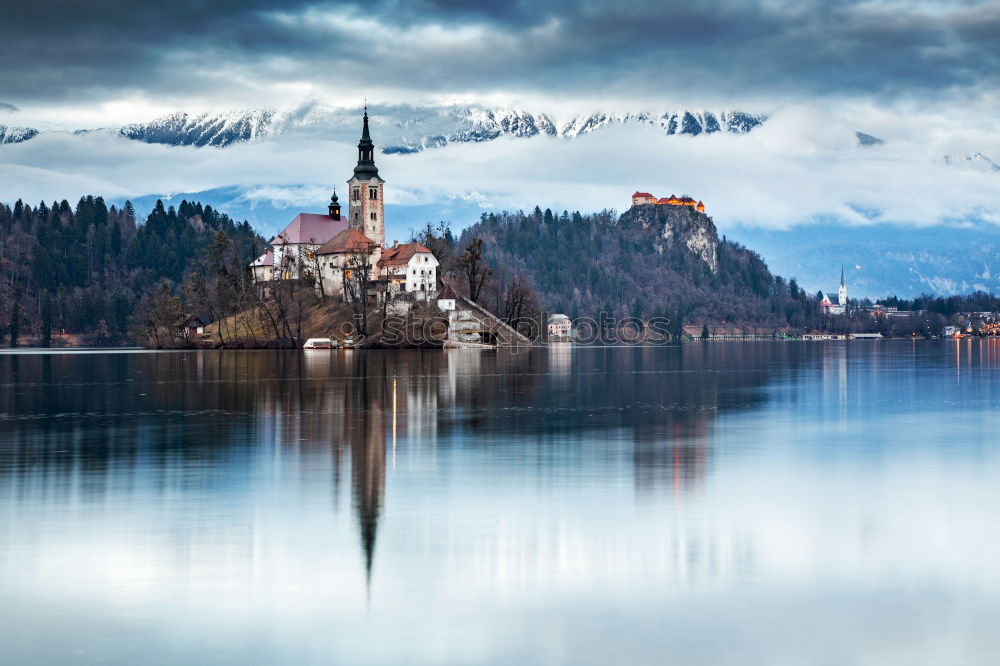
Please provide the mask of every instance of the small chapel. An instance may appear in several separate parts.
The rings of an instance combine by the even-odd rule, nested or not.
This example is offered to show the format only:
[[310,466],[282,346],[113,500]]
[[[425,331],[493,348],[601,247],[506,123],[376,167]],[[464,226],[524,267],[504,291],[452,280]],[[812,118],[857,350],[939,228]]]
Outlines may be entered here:
[[380,175],[374,159],[375,145],[370,134],[367,106],[364,113],[357,163],[347,185],[348,212],[344,215],[335,189],[325,213],[300,213],[279,233],[269,241],[267,251],[250,264],[256,279],[262,283],[280,280],[313,280],[317,289],[326,294],[341,294],[353,271],[369,269],[374,295],[390,296],[399,293],[411,293],[418,298],[428,299],[436,292],[438,262],[431,251],[420,243],[386,244],[384,203],[386,182]]

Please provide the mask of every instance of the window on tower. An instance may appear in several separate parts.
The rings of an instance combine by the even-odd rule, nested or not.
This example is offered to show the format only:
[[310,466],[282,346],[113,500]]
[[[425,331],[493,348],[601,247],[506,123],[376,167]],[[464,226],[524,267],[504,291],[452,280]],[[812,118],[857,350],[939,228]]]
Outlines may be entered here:
[[378,188],[376,187],[369,187],[369,198],[372,200],[377,200],[378,198]]
[[352,189],[352,200],[357,201],[361,200],[360,199],[360,188],[356,187],[355,187],[353,188]]
[[371,212],[370,215],[370,219],[373,221],[377,220],[376,219],[376,214],[375,212]]

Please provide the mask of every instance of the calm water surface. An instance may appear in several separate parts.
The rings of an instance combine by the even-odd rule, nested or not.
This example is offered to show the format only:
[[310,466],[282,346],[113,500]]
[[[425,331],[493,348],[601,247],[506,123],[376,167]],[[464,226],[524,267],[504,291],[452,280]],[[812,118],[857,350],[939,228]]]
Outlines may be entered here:
[[676,348],[564,348],[523,352],[253,352],[0,354],[0,664],[997,664],[1000,656],[1000,341],[967,342],[717,343]]

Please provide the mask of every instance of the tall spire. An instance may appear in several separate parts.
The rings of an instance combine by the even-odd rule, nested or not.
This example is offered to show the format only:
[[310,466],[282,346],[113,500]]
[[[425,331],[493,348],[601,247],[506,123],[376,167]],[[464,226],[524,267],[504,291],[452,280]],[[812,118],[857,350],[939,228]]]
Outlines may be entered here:
[[378,178],[378,170],[374,162],[374,144],[370,135],[368,114],[367,113],[367,106],[365,103],[363,119],[363,127],[361,139],[358,145],[359,154],[358,163],[354,170],[354,176],[362,180],[370,180],[373,178]]
[[842,286],[846,285],[845,284],[844,271],[843,264],[842,266],[840,284]]

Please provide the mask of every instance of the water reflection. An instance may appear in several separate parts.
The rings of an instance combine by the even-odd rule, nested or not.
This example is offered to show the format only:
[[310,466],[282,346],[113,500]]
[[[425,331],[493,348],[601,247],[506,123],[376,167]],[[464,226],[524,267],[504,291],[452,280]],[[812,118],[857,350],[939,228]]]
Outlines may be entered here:
[[[569,346],[549,352],[495,353],[281,353],[263,352],[0,356],[0,377],[6,378],[0,398],[1,476],[20,501],[87,501],[151,485],[162,495],[177,487],[209,493],[223,486],[246,484],[263,451],[277,463],[288,454],[327,458],[332,471],[330,495],[336,500],[345,463],[350,461],[351,505],[357,521],[367,576],[371,575],[380,520],[385,502],[387,465],[397,439],[428,465],[440,445],[463,435],[461,447],[497,447],[505,441],[528,435],[538,463],[556,468],[592,465],[577,448],[602,437],[630,446],[635,488],[640,492],[689,488],[705,478],[711,464],[710,424],[720,410],[751,407],[765,398],[762,389],[775,364],[792,371],[798,360],[773,347],[762,346],[747,353],[712,355],[702,348],[575,350]],[[623,452],[613,447],[596,455],[612,459]],[[499,465],[512,464],[500,452]]]
[[[819,605],[834,594],[826,583],[862,585],[860,597],[882,594],[887,569],[921,591],[924,571],[1000,580],[986,563],[997,551],[995,538],[960,517],[976,510],[978,526],[995,524],[997,455],[988,446],[999,390],[1000,347],[992,341],[936,344],[699,344],[673,348],[559,348],[517,352],[208,352],[86,355],[0,354],[0,620],[22,636],[19,655],[70,659],[70,651],[45,652],[32,620],[66,606],[114,606],[93,615],[119,630],[142,617],[142,649],[163,651],[165,626],[190,638],[191,651],[214,643],[196,624],[224,609],[253,653],[232,652],[223,662],[321,661],[298,647],[322,645],[345,661],[530,662],[489,639],[509,625],[534,649],[558,638],[565,653],[587,662],[588,626],[609,615],[625,619],[615,629],[643,642],[635,661],[654,663],[664,647],[642,607],[682,625],[710,614],[706,602],[724,585],[736,596],[712,612],[734,627],[747,609],[738,595],[762,586],[758,602],[776,618],[770,590],[795,581],[798,594],[815,589],[809,603],[782,597],[797,613],[831,622]],[[354,648],[329,646],[325,624],[359,636]],[[440,652],[417,640],[409,631],[437,633]],[[98,652],[109,647],[94,631],[78,639]],[[475,649],[463,644],[454,627],[477,634]],[[978,598],[962,599],[992,617],[995,608]],[[398,636],[391,646],[377,640],[387,626]],[[947,541],[927,532],[924,523],[949,532]],[[613,656],[609,645],[596,645],[594,655]],[[265,616],[282,629],[270,635]],[[919,622],[899,630],[917,635]]]

